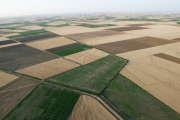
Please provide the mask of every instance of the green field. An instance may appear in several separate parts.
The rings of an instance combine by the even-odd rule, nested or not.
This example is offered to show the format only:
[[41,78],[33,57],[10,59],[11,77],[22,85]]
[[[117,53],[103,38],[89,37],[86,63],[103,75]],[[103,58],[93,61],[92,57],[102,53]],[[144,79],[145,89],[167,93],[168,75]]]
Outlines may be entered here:
[[180,24],[180,22],[177,22],[177,24]]
[[107,20],[116,19],[116,17],[108,16],[107,16],[103,19]]
[[44,27],[60,27],[69,26],[69,24],[68,23],[64,24],[56,25],[49,25],[46,23],[39,23],[36,25]]
[[50,78],[45,81],[47,81],[56,84],[62,85],[73,88],[92,93],[98,94],[109,82],[117,73],[126,63],[126,60],[120,59],[119,57],[115,57],[115,56],[110,55],[106,57],[105,57],[94,62],[88,64],[84,66],[81,66],[77,68],[63,73]]
[[156,22],[161,21],[163,20],[157,19],[153,19],[139,18],[129,18],[127,19],[119,19],[117,20],[124,21],[155,21]]
[[98,20],[100,18],[89,18],[86,20]]
[[70,114],[77,101],[81,94],[61,89],[61,88],[45,84],[40,84],[23,100],[3,119],[6,120],[50,120],[58,120],[56,119],[62,120],[66,120]]
[[126,116],[130,119],[145,120],[180,120],[180,114],[179,114],[159,100],[147,92],[137,85],[132,82],[128,79],[122,75],[117,75],[112,81],[108,87],[103,91],[102,95],[107,99]]
[[12,38],[25,37],[35,35],[46,33],[50,33],[50,32],[43,29],[39,30],[34,30],[23,32],[18,33],[21,35],[11,36],[8,38]]
[[62,50],[54,52],[52,53],[59,56],[65,56],[79,52],[93,48],[93,47],[86,45],[82,44],[84,45],[81,45],[69,48]]

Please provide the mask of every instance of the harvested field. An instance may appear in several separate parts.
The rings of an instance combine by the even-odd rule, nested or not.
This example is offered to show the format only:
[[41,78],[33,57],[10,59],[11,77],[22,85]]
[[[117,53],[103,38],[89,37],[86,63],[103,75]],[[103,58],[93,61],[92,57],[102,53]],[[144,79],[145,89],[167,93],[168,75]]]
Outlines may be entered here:
[[118,26],[114,24],[89,24],[85,23],[87,24],[81,24],[77,25],[80,26],[92,28],[104,27],[113,26]]
[[153,56],[159,57],[163,59],[168,60],[172,62],[174,62],[180,64],[180,58],[179,58],[172,56],[162,53],[160,53]]
[[21,58],[26,57],[33,55],[44,53],[42,51],[38,50],[22,44],[19,45],[10,46],[8,47],[0,48],[0,56],[1,60],[0,58],[0,63],[9,61]]
[[132,39],[116,42],[108,43],[94,46],[105,51],[109,52],[113,54],[116,54],[128,52],[132,51],[137,50],[153,47],[163,45],[173,43],[178,41],[171,41],[163,39],[150,37],[141,37],[143,38],[138,38]]
[[46,80],[48,82],[62,85],[85,91],[92,93],[99,93],[106,85],[117,73],[126,63],[126,61],[117,57],[115,57],[110,55],[106,57],[105,57],[94,62],[90,63],[85,66],[82,66],[77,68],[63,73],[50,78]]
[[5,41],[0,41],[0,46],[10,44],[17,43],[15,41],[11,40],[7,40]]
[[0,36],[0,41],[10,40],[8,39],[10,38],[1,37]]
[[7,37],[12,36],[21,35],[17,33],[9,33],[7,34],[2,34],[3,37]]
[[87,64],[91,62],[95,61],[104,57],[108,56],[110,54],[107,53],[94,48],[92,49],[91,49],[80,52],[66,56],[65,58],[69,59],[73,61],[75,61],[81,64]]
[[92,38],[88,39],[80,40],[79,41],[89,45],[95,45],[109,43],[113,42],[122,41],[124,40],[137,38],[144,37],[139,35],[125,34],[118,34],[120,35],[115,35],[103,37]]
[[65,27],[52,27],[44,28],[47,30],[56,34],[61,35],[75,34],[78,33],[93,32],[101,30],[103,28],[99,29],[95,28],[90,28],[78,26],[67,26]]
[[17,76],[9,74],[10,73],[1,72],[0,70],[0,87],[1,87],[16,79],[19,78]]
[[74,41],[71,42],[75,42],[71,44],[67,44],[62,46],[49,49],[45,50],[48,52],[53,52],[51,53],[55,52],[67,49],[81,45],[81,44],[78,43]]
[[119,27],[121,28],[116,28],[106,29],[109,30],[121,32],[128,31],[140,30],[144,29],[148,29],[149,28],[141,27]]
[[[65,56],[73,54],[79,52],[93,48],[93,47],[85,45],[85,44],[80,45],[76,46],[78,44],[75,44],[75,47],[71,47],[72,45],[65,46],[61,48],[64,50],[57,51],[52,53],[59,56]],[[68,49],[63,49],[66,48]],[[70,46],[70,49],[69,47]]]
[[45,79],[61,73],[75,68],[81,66],[78,64],[74,63],[62,58],[57,58],[59,59],[56,59],[45,62],[35,65],[22,69],[15,71],[17,72],[25,74],[31,76],[36,77],[41,79]]
[[119,34],[123,34],[121,33],[116,31],[112,31],[104,30],[103,31],[99,31],[93,32],[82,33],[74,34],[66,35],[66,37],[76,40],[82,40],[86,39],[99,37],[108,36]]
[[116,120],[116,118],[103,106],[96,100],[94,98],[84,95],[82,95],[79,99],[74,108],[70,116],[69,115],[69,120],[79,120],[81,117],[81,120],[96,120],[94,119],[99,120]]
[[[122,75],[117,75],[105,90],[104,89],[103,95],[105,98],[115,106],[117,107],[117,109],[129,119],[148,120],[154,120],[158,119],[167,120],[172,120],[170,119],[176,120],[180,119],[180,114],[176,112],[168,106],[150,94],[137,85],[135,84],[124,76]],[[156,89],[155,87],[154,90]]]
[[20,38],[13,38],[16,40],[20,42],[26,42],[37,41],[38,40],[50,38],[59,36],[59,35],[52,33],[46,33],[48,34],[43,34],[31,36]]
[[45,27],[34,25],[32,26],[28,26],[20,27],[20,28],[28,30],[39,30],[44,28]]
[[20,119],[24,119],[28,118],[30,120],[36,119],[43,120],[48,118],[49,119],[55,119],[66,120],[70,114],[80,95],[81,94],[77,93],[59,88],[59,87],[52,86],[45,84],[40,84],[23,100],[7,115],[4,119],[5,120],[14,119],[18,120]]
[[27,45],[41,50],[45,50],[55,48],[61,46],[63,46],[69,44],[75,43],[75,41],[69,39],[64,37],[55,37],[53,38],[47,39],[39,41],[38,41],[27,43],[25,44]]
[[45,53],[42,52],[42,53],[34,55],[21,58],[5,62],[1,63],[0,64],[0,68],[6,69],[7,70],[14,71],[22,69],[30,66],[39,64],[45,62],[55,59],[59,58],[58,57],[51,54]]
[[[145,58],[140,58],[129,61],[131,62],[120,72],[124,75],[130,79],[144,89],[160,100],[179,113],[180,113],[180,109],[179,105],[180,101],[180,92],[179,87],[175,86],[176,85],[180,86],[178,85],[180,85],[179,79],[180,81],[180,73],[179,71],[173,72],[174,71],[171,67],[173,67],[175,63],[168,61],[170,62],[165,62],[161,60],[163,60],[162,58],[159,62],[159,59],[154,59],[154,57],[143,57]],[[167,64],[169,67],[169,68],[165,65],[162,64]],[[160,86],[164,86],[165,89],[161,89],[163,88]],[[173,68],[176,69],[177,69],[177,67]]]
[[19,45],[22,44],[18,42],[16,43],[8,44],[0,46],[0,48],[10,47],[11,46]]
[[154,25],[151,23],[145,23],[141,24],[128,24],[127,26],[135,27],[139,27],[143,26]]
[[173,39],[173,40],[180,41],[180,38],[175,38],[177,39]]
[[0,105],[1,103],[0,110],[0,119],[1,119],[7,115],[23,98],[33,90],[38,83],[38,82],[31,80],[30,80],[23,78],[19,78],[15,80],[6,85],[1,88],[0,89]]

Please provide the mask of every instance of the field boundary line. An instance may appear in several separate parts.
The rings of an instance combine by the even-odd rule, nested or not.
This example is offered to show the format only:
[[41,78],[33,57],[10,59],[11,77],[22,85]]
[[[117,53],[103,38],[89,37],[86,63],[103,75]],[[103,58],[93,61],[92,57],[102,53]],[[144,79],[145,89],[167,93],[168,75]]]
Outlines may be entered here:
[[121,114],[124,115],[122,116],[126,118],[124,119],[131,120],[129,118],[120,111],[111,103],[102,95],[99,96],[103,99],[111,106],[117,111]]

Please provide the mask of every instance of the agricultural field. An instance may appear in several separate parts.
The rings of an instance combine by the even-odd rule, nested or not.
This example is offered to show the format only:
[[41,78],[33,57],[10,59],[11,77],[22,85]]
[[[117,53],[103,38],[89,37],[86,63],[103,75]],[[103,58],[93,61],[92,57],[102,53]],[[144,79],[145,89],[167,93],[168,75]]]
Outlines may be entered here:
[[179,21],[180,15],[175,13],[162,13],[102,13],[87,14],[75,14],[32,16],[12,18],[0,18],[0,119],[8,120],[43,119],[82,120],[100,120],[137,120],[179,120],[180,118],[180,30]]
[[45,84],[40,84],[14,108],[4,119],[4,120],[17,119],[15,120],[23,119],[27,119],[31,120],[35,119],[39,120],[40,119],[57,119],[66,120],[70,114],[80,95],[81,94],[70,91],[62,89],[61,88]]
[[[6,79],[0,78],[1,84],[3,80],[5,80],[9,82],[10,83],[6,83],[6,85],[0,87],[0,105],[1,103],[0,110],[0,119],[1,119],[7,115],[23,98],[33,90],[38,83],[39,82],[35,81],[25,78],[23,78],[15,76],[9,74],[8,76],[7,73],[2,74],[5,75],[6,75]],[[4,75],[3,77],[5,77]],[[11,79],[11,83],[10,81]]]
[[94,62],[88,64],[69,71],[63,73],[50,78],[45,81],[47,81],[51,83],[62,85],[73,88],[88,92],[97,94],[101,92],[104,88],[111,80],[117,73],[120,69],[122,69],[125,64],[126,64],[126,60],[110,55],[106,57],[105,57]]
[[118,74],[113,80],[107,88],[103,91],[102,96],[106,98],[109,101],[115,106],[118,108],[119,113],[127,119],[149,119],[147,120],[160,119],[167,120],[171,119],[176,120],[180,119],[180,114],[179,114],[173,110],[168,106],[144,90],[124,76],[120,74]]

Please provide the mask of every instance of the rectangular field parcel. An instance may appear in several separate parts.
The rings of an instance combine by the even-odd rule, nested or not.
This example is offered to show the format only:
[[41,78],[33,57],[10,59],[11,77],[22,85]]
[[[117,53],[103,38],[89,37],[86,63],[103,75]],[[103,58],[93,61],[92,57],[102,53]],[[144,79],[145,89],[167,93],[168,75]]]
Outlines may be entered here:
[[134,119],[141,120],[178,120],[180,119],[180,115],[168,106],[153,96],[137,85],[124,76],[122,75],[117,75],[112,81],[109,85],[103,92],[103,96],[121,112],[126,118],[134,120]]
[[99,93],[107,84],[117,73],[126,63],[126,60],[122,59],[121,58],[109,55],[110,56],[105,57],[94,62],[88,64],[84,66],[81,66],[77,68],[63,73],[50,78],[45,81],[47,81],[56,84],[64,85],[65,86],[74,88],[93,93]]
[[80,94],[66,90],[62,89],[58,87],[52,86],[45,84],[40,84],[27,96],[4,118],[4,120],[8,120],[12,119],[17,120],[23,119],[24,120],[26,119],[31,120],[44,120],[48,119],[55,120],[59,119],[60,120],[66,120],[70,114],[73,109],[73,108],[77,101],[80,96]]
[[39,82],[32,80],[30,80],[26,78],[17,78],[17,79],[4,86],[0,88],[0,119],[1,119],[7,115],[23,98],[32,91]]

